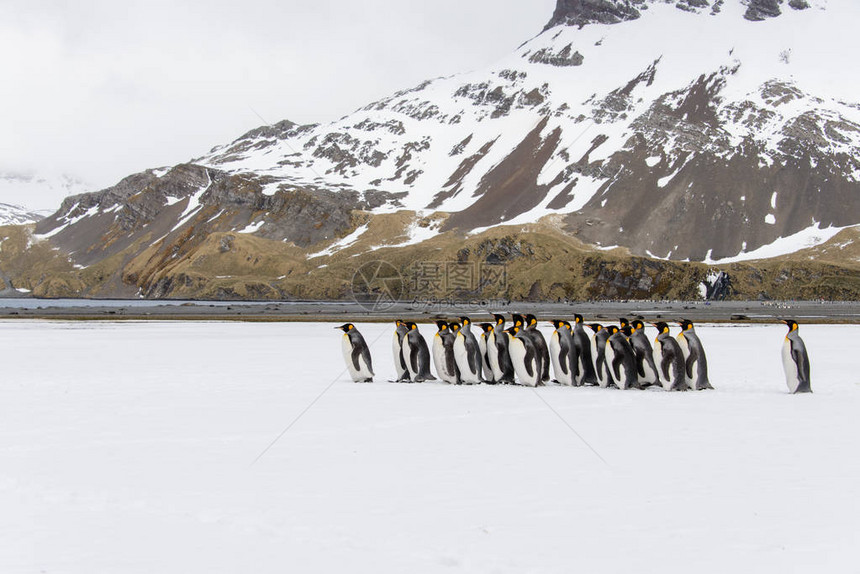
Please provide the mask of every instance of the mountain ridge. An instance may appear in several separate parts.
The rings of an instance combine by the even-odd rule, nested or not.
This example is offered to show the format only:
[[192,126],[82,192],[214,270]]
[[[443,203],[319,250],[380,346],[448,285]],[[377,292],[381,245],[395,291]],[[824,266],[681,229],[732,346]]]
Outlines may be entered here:
[[[186,164],[139,173],[102,192],[66,199],[61,209],[35,226],[35,239],[55,245],[77,265],[90,266],[117,257],[138,271],[112,271],[147,295],[171,295],[160,280],[200,252],[210,236],[221,237],[217,252],[228,254],[244,235],[292,246],[285,271],[299,255],[322,262],[337,256],[347,238],[371,254],[380,249],[414,250],[437,237],[479,237],[499,226],[513,229],[544,221],[597,254],[617,246],[636,256],[719,265],[755,253],[783,254],[775,246],[797,249],[825,243],[860,221],[860,202],[853,201],[860,188],[860,105],[849,100],[852,86],[838,74],[839,62],[822,59],[821,27],[845,26],[847,8],[765,1],[560,0],[550,22],[562,19],[487,69],[430,80],[367,105],[330,124],[300,126],[288,121],[256,128]],[[394,218],[399,224],[380,244],[365,240],[373,220]],[[829,89],[815,93],[825,78]],[[806,36],[787,33],[802,28]]]

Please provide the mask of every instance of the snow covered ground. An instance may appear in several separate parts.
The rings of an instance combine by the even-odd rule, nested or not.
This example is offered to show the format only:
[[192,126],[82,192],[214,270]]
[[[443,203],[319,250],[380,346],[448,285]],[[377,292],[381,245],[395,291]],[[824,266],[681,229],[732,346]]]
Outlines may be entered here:
[[784,326],[698,326],[708,353],[715,392],[683,393],[586,389],[391,384],[390,325],[359,325],[373,351],[378,384],[354,384],[348,381],[340,355],[340,333],[327,324],[252,323],[80,323],[11,321],[0,323],[4,363],[0,394],[0,573],[68,573],[497,572],[856,572],[860,558],[860,363],[855,352],[860,326],[801,326],[812,359],[813,395],[788,396],[780,370]]

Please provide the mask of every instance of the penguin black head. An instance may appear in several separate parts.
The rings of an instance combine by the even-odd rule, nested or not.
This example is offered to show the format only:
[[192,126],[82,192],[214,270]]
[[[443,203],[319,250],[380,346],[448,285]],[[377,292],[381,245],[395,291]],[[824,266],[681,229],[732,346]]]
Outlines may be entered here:
[[335,329],[339,329],[345,332],[346,333],[355,328],[353,324],[351,323],[347,323],[340,326],[335,327]]
[[442,320],[436,320],[435,323],[436,324],[439,331],[443,331],[447,329],[448,328],[448,324],[446,321]]
[[678,323],[681,327],[682,331],[686,331],[694,327],[692,321],[686,319],[682,319],[678,321]]
[[619,327],[622,329],[629,326],[629,321],[625,318],[619,318]]
[[584,318],[583,316],[579,314],[575,314],[574,317],[575,323],[579,324],[584,322]]
[[596,323],[592,323],[587,325],[590,329],[596,333],[600,331],[604,328],[601,324]]
[[469,317],[463,316],[461,317],[459,317],[459,319],[463,326],[471,325],[471,319],[470,321]]
[[789,329],[789,333],[799,329],[799,326],[797,322],[793,320],[789,319],[781,319],[781,321],[787,325]]
[[537,318],[532,314],[527,314],[525,317],[525,325],[529,327],[531,327],[536,326],[537,322]]
[[512,336],[516,336],[516,334],[520,331],[520,327],[519,327],[515,325],[504,331],[507,333],[511,335]]
[[491,332],[493,327],[493,324],[489,323],[481,323],[479,325],[482,330],[482,332],[487,333]]
[[620,329],[619,327],[614,325],[609,325],[611,326],[606,327],[610,332],[610,333],[614,335],[620,331]]
[[512,316],[512,320],[515,326],[519,326],[521,327],[525,325],[525,320],[522,315],[517,314],[513,314]]
[[558,319],[554,319],[549,322],[554,326],[555,329],[559,329],[563,327],[564,325],[564,321]]
[[505,318],[503,315],[499,314],[493,314],[494,319],[496,325],[503,325],[505,322]]
[[667,323],[663,322],[656,322],[658,323],[653,323],[653,326],[657,329],[660,334],[667,333],[669,333],[669,327]]
[[633,334],[633,330],[630,325],[627,325],[620,329],[620,332],[624,334],[624,335],[629,338]]
[[456,333],[457,332],[461,329],[461,325],[457,322],[456,321],[448,324],[448,325],[451,330],[452,331]]
[[632,322],[631,325],[634,331],[641,330],[639,329],[644,329],[644,325],[643,321],[637,319]]
[[416,323],[412,322],[407,322],[406,325],[409,330],[417,330],[418,327]]

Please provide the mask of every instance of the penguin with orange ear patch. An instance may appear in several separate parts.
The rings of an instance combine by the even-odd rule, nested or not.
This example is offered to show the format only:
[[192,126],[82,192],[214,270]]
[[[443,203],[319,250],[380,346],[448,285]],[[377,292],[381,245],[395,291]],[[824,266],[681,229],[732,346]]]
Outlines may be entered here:
[[659,332],[653,347],[653,359],[657,367],[659,378],[665,391],[687,391],[684,356],[681,348],[677,341],[670,333],[670,328],[666,322],[660,322],[653,324]]
[[342,330],[344,334],[342,338],[342,349],[343,357],[349,372],[354,382],[373,382],[373,372],[371,356],[367,345],[363,337],[351,322],[334,328]]
[[789,331],[783,344],[782,356],[787,386],[791,394],[802,393],[811,393],[810,368],[810,362],[805,345],[798,332],[799,326],[794,320],[781,320],[788,326]]
[[707,361],[703,346],[696,333],[692,321],[683,319],[677,322],[681,326],[682,332],[677,336],[677,340],[684,354],[685,362],[685,370],[688,387],[692,390],[698,390],[713,389],[713,386],[709,383]]

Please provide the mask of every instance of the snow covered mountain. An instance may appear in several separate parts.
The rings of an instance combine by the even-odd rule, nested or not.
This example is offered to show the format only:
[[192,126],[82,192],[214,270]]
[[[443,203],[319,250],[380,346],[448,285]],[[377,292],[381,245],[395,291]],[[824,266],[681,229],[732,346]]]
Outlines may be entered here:
[[442,229],[472,230],[495,225],[532,222],[547,214],[564,214],[569,231],[589,243],[626,246],[636,253],[678,259],[706,260],[736,256],[793,235],[831,237],[839,228],[860,223],[860,115],[856,76],[845,69],[844,56],[860,46],[839,46],[856,35],[849,28],[858,12],[849,2],[707,1],[618,1],[560,0],[548,28],[490,69],[433,80],[369,105],[328,126],[296,126],[288,124],[252,131],[230,145],[218,147],[195,162],[234,174],[253,174],[264,184],[263,195],[294,187],[349,190],[360,195],[376,214],[403,209],[452,213]]
[[19,225],[33,223],[42,219],[44,215],[30,211],[21,206],[8,204],[4,203],[0,203],[0,226],[11,225]]
[[[0,206],[0,225],[34,222],[55,212],[66,197],[87,192],[93,188],[77,178],[63,174],[56,175],[9,172],[0,172],[0,200],[6,207]],[[7,217],[4,213],[15,213]]]
[[[860,7],[849,0],[560,0],[546,28],[511,54],[486,69],[431,80],[368,105],[330,124],[300,126],[288,121],[258,128],[188,163],[132,175],[108,190],[67,199],[57,213],[37,224],[37,237],[49,240],[86,267],[132,248],[156,267],[144,272],[150,279],[189,257],[214,234],[237,234],[294,245],[307,257],[330,257],[348,248],[370,253],[381,246],[404,249],[442,236],[475,237],[500,226],[515,229],[539,221],[582,243],[601,249],[619,246],[633,254],[668,260],[720,262],[778,255],[825,242],[845,228],[860,224],[860,82],[847,63],[860,46],[853,29]],[[374,224],[397,220],[400,231],[383,241],[373,237]],[[127,271],[122,280],[141,285],[141,274]]]

